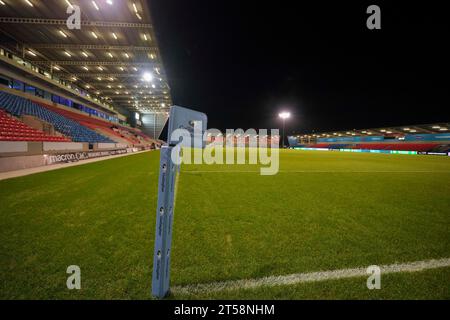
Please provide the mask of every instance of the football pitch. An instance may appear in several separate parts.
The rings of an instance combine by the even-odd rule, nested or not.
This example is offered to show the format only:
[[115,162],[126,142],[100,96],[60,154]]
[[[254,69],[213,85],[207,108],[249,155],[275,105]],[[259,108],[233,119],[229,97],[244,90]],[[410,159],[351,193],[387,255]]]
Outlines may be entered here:
[[[283,284],[283,276],[397,264],[450,258],[450,157],[280,150],[280,173],[272,176],[261,176],[257,165],[183,165],[178,181],[172,253],[171,280],[173,291],[170,299],[214,298],[235,299],[450,299],[450,266],[444,266],[412,272],[398,272],[381,275],[381,290],[368,290],[366,284],[368,275]],[[159,152],[154,151],[0,181],[0,299],[150,299],[158,176]],[[68,290],[66,268],[77,264],[81,269],[81,290]],[[262,279],[272,279],[254,287],[247,287],[244,280],[258,284]],[[200,284],[203,290],[194,290]]]

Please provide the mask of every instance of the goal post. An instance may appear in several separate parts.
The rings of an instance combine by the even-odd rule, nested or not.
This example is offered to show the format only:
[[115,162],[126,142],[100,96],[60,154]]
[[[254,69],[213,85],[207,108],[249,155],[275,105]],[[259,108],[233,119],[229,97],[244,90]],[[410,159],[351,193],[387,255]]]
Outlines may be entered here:
[[[173,135],[174,131],[178,129],[186,130],[189,134],[191,138],[190,144],[194,146],[198,145],[204,147],[203,135],[206,130],[207,124],[207,116],[203,113],[177,106],[172,106],[170,110],[167,143],[161,147],[158,186],[158,196],[156,212],[156,226],[153,265],[152,284],[152,295],[158,298],[162,298],[168,295],[170,288],[170,274],[171,252],[174,213],[177,176],[180,168],[180,161],[172,161],[178,159],[180,148],[176,148],[181,141],[177,140],[176,135]],[[182,141],[183,145],[186,146],[186,141]],[[172,157],[173,152],[179,153]]]

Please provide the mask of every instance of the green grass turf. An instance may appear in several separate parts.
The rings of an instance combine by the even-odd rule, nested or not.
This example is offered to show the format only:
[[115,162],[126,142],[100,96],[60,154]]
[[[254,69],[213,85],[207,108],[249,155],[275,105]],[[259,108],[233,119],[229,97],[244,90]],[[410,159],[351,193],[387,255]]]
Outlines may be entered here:
[[[363,266],[450,257],[450,159],[446,157],[322,152],[281,151],[281,173],[274,176],[259,176],[257,166],[241,165],[184,165],[178,186],[172,257],[172,283],[177,285]],[[0,299],[25,298],[54,299],[89,298],[108,299],[149,298],[150,294],[159,152],[152,152],[0,181]],[[386,275],[393,279],[392,292],[371,294],[355,287],[365,283],[355,279],[331,281],[278,288],[266,288],[219,294],[213,297],[241,298],[421,298],[420,288],[427,290],[437,285],[449,288],[450,280],[447,268],[419,273]],[[82,291],[67,290],[65,269],[72,264],[80,265],[82,274]],[[449,298],[448,290],[435,290],[434,298]],[[410,290],[410,282],[418,280],[418,290]],[[348,171],[371,171],[353,173]]]

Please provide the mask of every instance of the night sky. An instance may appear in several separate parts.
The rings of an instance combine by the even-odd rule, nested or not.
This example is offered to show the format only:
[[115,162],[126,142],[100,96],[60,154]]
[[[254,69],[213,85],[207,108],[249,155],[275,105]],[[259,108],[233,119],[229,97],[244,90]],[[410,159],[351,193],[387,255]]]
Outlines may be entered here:
[[[439,2],[413,6],[410,2],[393,1],[386,2],[312,1],[314,6],[303,1],[285,1],[149,0],[162,57],[171,87],[174,104],[199,110],[208,114],[209,120],[208,126],[223,130],[227,128],[276,128],[281,126],[277,114],[283,110],[291,111],[293,117],[289,120],[288,132],[314,132],[450,121],[449,102],[449,22],[448,13]],[[367,30],[366,25],[366,7],[375,3],[381,7],[382,30]]]

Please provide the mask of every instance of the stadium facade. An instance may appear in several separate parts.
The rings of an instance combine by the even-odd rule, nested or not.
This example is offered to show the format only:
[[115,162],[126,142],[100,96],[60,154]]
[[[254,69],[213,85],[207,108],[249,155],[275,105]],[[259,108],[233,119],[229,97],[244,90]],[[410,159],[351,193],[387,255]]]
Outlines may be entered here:
[[[76,1],[72,0],[24,1],[5,0],[0,2],[0,171],[45,164],[49,155],[73,154],[62,158],[86,158],[88,153],[113,153],[157,147],[161,142],[158,138],[167,121],[169,108],[172,103],[169,86],[160,55],[147,2],[142,0],[124,1]],[[19,162],[24,164],[17,168]]]

